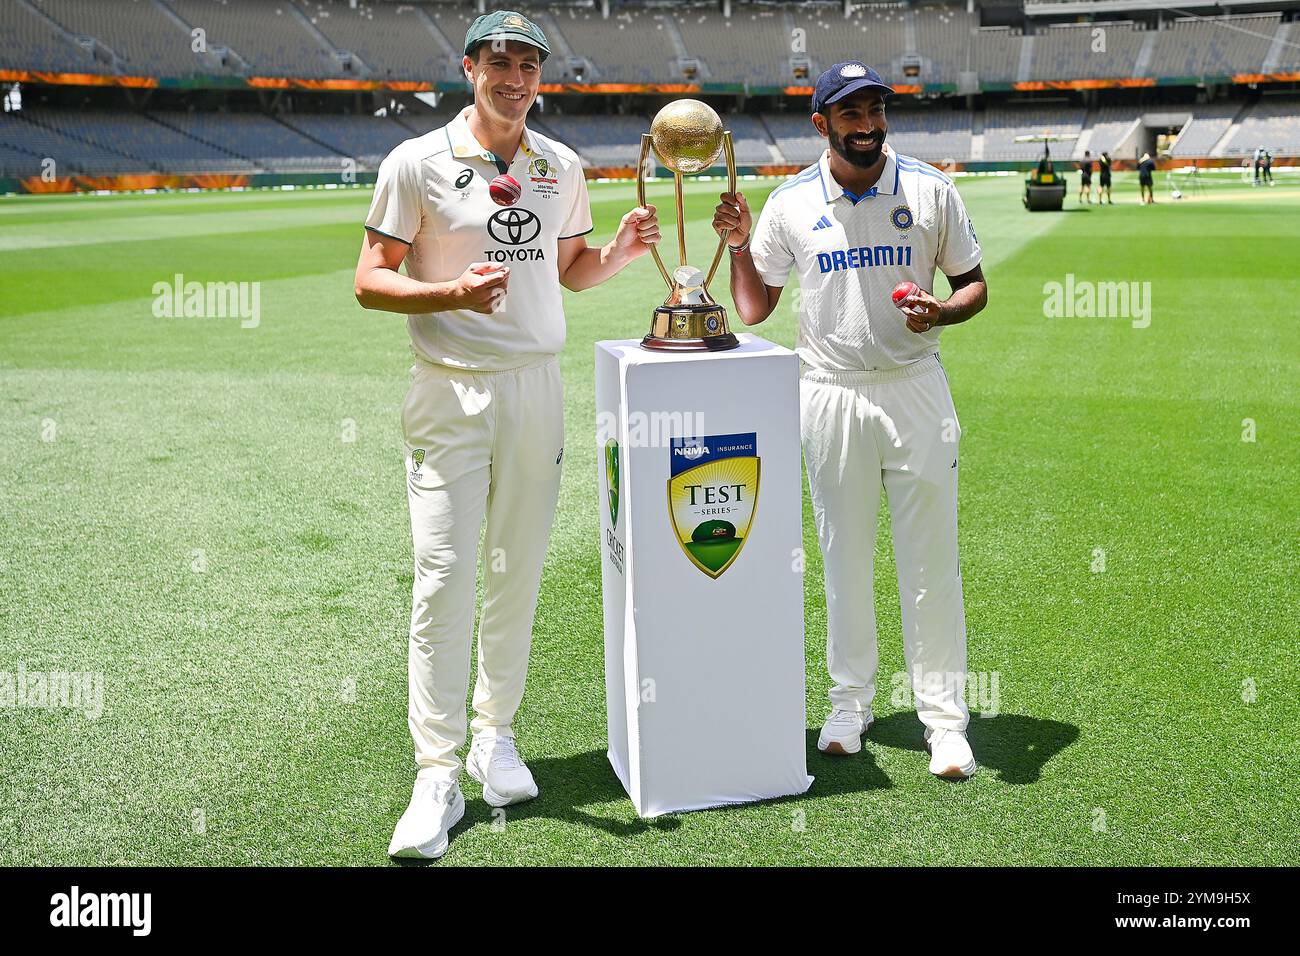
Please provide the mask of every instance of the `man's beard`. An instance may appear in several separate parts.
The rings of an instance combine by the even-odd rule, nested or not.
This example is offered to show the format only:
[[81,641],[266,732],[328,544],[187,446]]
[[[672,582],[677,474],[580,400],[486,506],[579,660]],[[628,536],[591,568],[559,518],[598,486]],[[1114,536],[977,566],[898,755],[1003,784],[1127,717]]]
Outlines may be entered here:
[[[830,147],[842,158],[854,166],[862,168],[868,168],[876,164],[881,156],[886,135],[885,130],[878,130],[872,135],[879,138],[877,144],[874,148],[867,151],[850,148],[843,138],[839,137],[833,129],[828,129]],[[858,134],[854,134],[854,139],[858,138]]]

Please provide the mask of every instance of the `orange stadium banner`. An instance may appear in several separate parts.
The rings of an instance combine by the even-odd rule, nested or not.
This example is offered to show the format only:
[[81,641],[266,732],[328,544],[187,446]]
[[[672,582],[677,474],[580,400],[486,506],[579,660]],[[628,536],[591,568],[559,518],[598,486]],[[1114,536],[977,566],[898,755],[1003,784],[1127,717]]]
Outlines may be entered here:
[[[815,90],[814,86],[791,86],[782,87],[782,91],[785,95],[795,97],[811,97]],[[924,88],[921,84],[895,84],[891,85],[896,94],[920,94]]]
[[126,76],[97,74],[53,72],[24,70],[0,69],[0,81],[11,82],[41,83],[55,85],[96,86],[108,86],[142,88],[157,88],[161,81],[155,77]]
[[125,192],[152,189],[229,189],[249,185],[250,179],[247,174],[206,174],[174,175],[150,173],[103,176],[76,176],[60,177],[52,181],[45,181],[39,176],[26,177],[19,181],[26,192],[36,194],[63,193],[97,191]]
[[1263,74],[1234,74],[1231,81],[1235,84],[1254,84],[1272,82],[1300,82],[1300,72],[1286,72]]
[[23,177],[19,181],[25,192],[35,194],[60,193],[70,193],[80,191],[77,184],[72,177],[56,178],[47,182],[39,176]]
[[1138,88],[1156,86],[1156,79],[1152,77],[1141,77],[1139,78],[1092,79],[1048,81],[1035,81],[1017,82],[1011,85],[1017,91],[1078,90],[1093,89]]
[[410,92],[431,92],[436,86],[430,82],[346,79],[304,79],[284,77],[248,77],[247,86],[258,89],[292,89],[322,91],[361,91],[394,90]]
[[699,84],[684,83],[541,83],[538,90],[544,94],[574,93],[595,94],[664,93],[698,93],[702,91]]

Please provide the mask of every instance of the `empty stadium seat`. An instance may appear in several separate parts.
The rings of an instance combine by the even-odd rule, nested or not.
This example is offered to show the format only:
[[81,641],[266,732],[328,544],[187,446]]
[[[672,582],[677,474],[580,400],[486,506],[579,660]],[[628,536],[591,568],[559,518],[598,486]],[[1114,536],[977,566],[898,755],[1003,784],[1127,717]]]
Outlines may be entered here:
[[1252,154],[1255,148],[1262,146],[1270,150],[1274,157],[1282,155],[1300,155],[1300,98],[1286,97],[1270,97],[1262,99],[1241,118],[1240,125],[1227,145],[1226,155]]

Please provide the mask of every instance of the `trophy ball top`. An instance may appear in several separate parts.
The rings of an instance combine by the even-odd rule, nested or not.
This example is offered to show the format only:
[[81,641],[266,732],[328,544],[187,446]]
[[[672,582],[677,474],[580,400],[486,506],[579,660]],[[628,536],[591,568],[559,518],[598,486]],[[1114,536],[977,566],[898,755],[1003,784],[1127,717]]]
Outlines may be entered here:
[[716,111],[705,103],[692,99],[678,99],[663,107],[651,123],[651,139],[655,151],[667,169],[684,174],[697,173],[712,166],[722,150],[724,133],[722,121]]

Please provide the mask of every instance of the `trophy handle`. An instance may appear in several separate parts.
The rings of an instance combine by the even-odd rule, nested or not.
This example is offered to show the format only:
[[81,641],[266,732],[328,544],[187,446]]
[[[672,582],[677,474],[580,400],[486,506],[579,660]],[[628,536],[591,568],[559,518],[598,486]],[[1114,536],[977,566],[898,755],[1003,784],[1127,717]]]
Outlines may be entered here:
[[[729,192],[734,194],[736,190],[736,169],[732,136],[729,130],[723,133],[724,150],[728,174]],[[728,230],[720,237],[718,246],[705,282],[705,291],[708,292],[708,287],[711,283],[718,268],[730,231]]]
[[[651,148],[652,138],[649,133],[642,133],[640,156],[636,173],[637,195],[638,205],[642,207],[646,206],[644,174],[646,160]],[[651,243],[650,250],[662,276],[670,291],[674,289],[674,284],[668,273],[660,256],[657,245]]]

